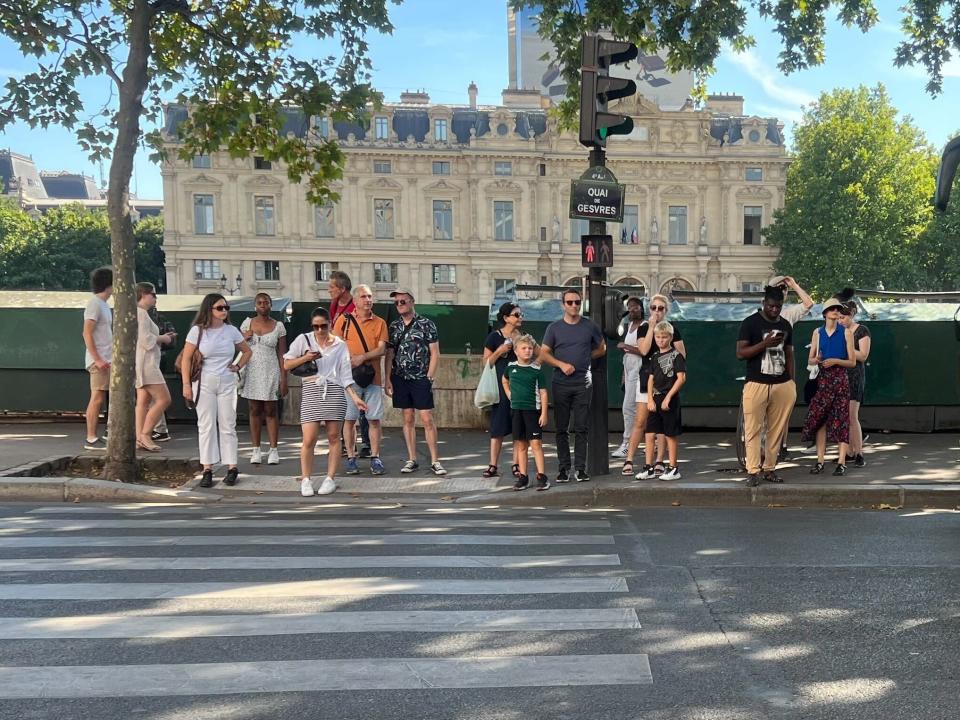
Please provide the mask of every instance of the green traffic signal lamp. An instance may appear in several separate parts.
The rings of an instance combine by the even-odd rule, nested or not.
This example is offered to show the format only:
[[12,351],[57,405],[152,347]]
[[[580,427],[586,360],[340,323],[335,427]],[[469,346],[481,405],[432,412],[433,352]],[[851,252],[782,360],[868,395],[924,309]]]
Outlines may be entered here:
[[608,136],[630,134],[633,129],[633,120],[628,116],[606,112],[610,101],[634,95],[638,88],[633,80],[608,76],[609,66],[634,60],[638,55],[638,48],[632,43],[608,40],[595,35],[587,35],[583,37],[581,79],[580,124],[579,143],[589,147],[604,147]]

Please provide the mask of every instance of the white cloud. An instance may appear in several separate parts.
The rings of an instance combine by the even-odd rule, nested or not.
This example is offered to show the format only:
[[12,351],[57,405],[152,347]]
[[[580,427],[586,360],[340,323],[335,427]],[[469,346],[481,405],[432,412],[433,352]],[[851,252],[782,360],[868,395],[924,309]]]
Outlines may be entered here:
[[736,53],[727,49],[722,56],[730,62],[743,70],[747,75],[760,84],[763,91],[769,98],[784,104],[798,108],[803,105],[808,105],[817,100],[814,96],[803,90],[785,83],[782,76],[774,64],[765,62],[753,50],[747,50],[741,53]]
[[756,113],[764,117],[774,117],[780,120],[795,124],[799,124],[803,118],[803,114],[801,110],[793,108],[789,108],[764,104],[757,104],[754,106]]

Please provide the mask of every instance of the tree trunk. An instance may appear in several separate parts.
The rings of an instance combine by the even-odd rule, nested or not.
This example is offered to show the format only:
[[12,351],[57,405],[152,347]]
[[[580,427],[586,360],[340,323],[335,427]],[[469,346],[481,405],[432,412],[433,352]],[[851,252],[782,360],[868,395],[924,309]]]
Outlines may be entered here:
[[129,206],[129,189],[135,155],[140,137],[140,120],[143,96],[148,83],[147,62],[150,54],[149,31],[153,13],[146,0],[135,0],[130,14],[129,51],[119,90],[119,107],[117,115],[117,135],[110,167],[107,203],[111,240],[114,286],[113,358],[111,373],[109,408],[109,436],[103,477],[108,480],[132,482],[137,479],[135,424],[135,365],[137,334],[137,311],[135,291],[135,242]]

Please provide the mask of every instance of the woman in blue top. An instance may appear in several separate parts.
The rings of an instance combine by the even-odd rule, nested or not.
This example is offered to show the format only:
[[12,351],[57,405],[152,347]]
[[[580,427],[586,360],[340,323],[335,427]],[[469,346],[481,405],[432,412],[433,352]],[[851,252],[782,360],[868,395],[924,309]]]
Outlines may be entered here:
[[841,476],[846,474],[846,461],[849,439],[849,412],[850,390],[847,369],[856,365],[853,333],[838,322],[844,307],[843,300],[833,296],[823,306],[824,325],[813,332],[807,364],[820,366],[816,393],[810,402],[801,437],[805,441],[816,438],[817,460],[810,474],[821,474],[824,470],[824,464],[827,441],[838,444],[838,463],[832,475]]

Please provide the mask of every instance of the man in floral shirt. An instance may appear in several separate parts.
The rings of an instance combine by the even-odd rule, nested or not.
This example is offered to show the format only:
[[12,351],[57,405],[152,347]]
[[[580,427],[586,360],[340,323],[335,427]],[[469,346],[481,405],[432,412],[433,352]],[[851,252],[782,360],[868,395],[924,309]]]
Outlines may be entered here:
[[439,345],[436,325],[429,319],[416,314],[413,293],[406,289],[399,289],[389,294],[394,300],[400,317],[389,325],[386,358],[387,377],[385,385],[385,393],[393,398],[393,407],[402,410],[404,422],[403,431],[409,458],[401,469],[401,473],[411,473],[418,469],[416,450],[416,412],[420,413],[431,458],[431,471],[438,476],[446,475],[446,471],[439,461],[437,429],[433,417],[433,383],[439,362]]

